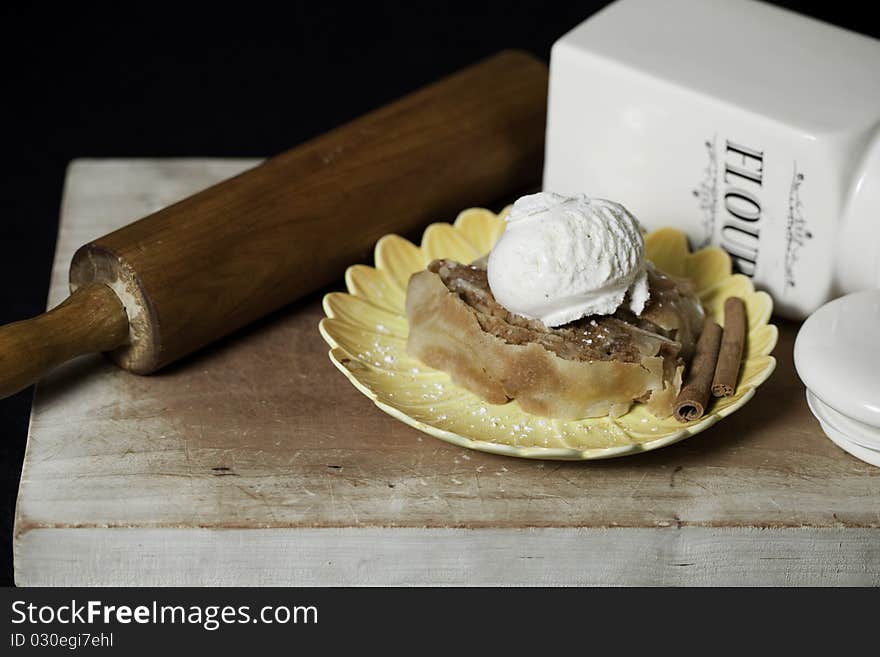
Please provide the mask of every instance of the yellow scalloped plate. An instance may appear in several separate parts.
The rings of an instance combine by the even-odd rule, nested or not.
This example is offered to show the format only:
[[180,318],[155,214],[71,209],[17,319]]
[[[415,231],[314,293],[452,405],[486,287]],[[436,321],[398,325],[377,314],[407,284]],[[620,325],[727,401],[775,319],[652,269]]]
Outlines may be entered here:
[[723,250],[712,247],[690,253],[685,233],[674,229],[660,229],[646,236],[647,257],[662,271],[692,279],[707,311],[723,324],[723,302],[730,296],[742,296],[748,309],[749,331],[744,365],[735,395],[712,403],[709,413],[695,423],[681,424],[673,418],[657,419],[640,404],[635,404],[630,412],[618,418],[594,418],[572,421],[543,418],[524,413],[515,401],[502,405],[492,405],[454,384],[446,373],[427,367],[406,353],[408,326],[404,305],[407,279],[434,259],[444,257],[468,263],[489,251],[503,231],[508,208],[498,215],[484,209],[463,210],[453,224],[437,223],[426,228],[420,247],[394,234],[380,238],[375,249],[375,268],[358,264],[347,269],[345,280],[348,293],[328,293],[322,301],[326,316],[320,323],[320,333],[331,348],[329,355],[334,365],[383,411],[421,431],[459,446],[493,453],[527,458],[581,460],[615,457],[656,449],[697,434],[743,406],[774,370],[776,360],[770,355],[777,341],[777,328],[769,322],[773,302],[767,294],[755,291],[749,278],[731,272],[731,260]]

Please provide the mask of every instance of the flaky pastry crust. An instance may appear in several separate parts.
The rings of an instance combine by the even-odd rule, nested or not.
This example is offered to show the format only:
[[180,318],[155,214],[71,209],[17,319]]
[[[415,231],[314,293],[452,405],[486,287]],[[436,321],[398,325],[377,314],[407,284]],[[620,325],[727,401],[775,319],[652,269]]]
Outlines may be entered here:
[[652,301],[640,318],[587,318],[558,329],[546,329],[541,323],[507,313],[493,300],[481,268],[442,260],[413,275],[408,284],[406,310],[409,323],[408,353],[431,367],[448,372],[455,382],[491,404],[503,404],[515,399],[526,413],[565,420],[627,413],[634,401],[645,402],[651,412],[660,417],[671,415],[673,402],[679,391],[686,358],[690,356],[704,314],[697,298],[660,272],[652,272]]

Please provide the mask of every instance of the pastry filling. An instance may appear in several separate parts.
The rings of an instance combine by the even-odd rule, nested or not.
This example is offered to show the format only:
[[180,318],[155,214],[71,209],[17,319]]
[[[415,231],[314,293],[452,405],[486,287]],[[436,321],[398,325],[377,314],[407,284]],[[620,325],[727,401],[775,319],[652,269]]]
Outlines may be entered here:
[[623,305],[612,315],[587,316],[556,328],[548,328],[540,320],[532,320],[510,312],[496,301],[489,286],[486,269],[477,264],[467,265],[444,259],[431,262],[427,268],[438,275],[448,290],[458,296],[474,314],[482,330],[510,344],[517,345],[536,343],[564,360],[579,361],[617,361],[627,363],[640,363],[645,356],[659,355],[672,364],[687,354],[692,345],[683,345],[677,340],[678,328],[664,328],[662,320],[664,312],[679,301],[681,294],[674,280],[652,268],[647,269],[651,297],[641,316],[637,317]]

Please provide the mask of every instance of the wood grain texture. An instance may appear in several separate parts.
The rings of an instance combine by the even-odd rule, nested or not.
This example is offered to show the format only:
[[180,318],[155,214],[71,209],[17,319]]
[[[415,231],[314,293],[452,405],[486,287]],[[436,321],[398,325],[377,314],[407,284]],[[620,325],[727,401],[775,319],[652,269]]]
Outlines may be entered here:
[[547,66],[538,59],[519,51],[505,51],[277,156],[252,169],[81,247],[73,257],[70,280],[73,288],[96,280],[119,289],[132,323],[129,343],[112,353],[119,365],[145,375],[340,277],[349,263],[366,258],[378,238],[389,232],[408,234],[466,207],[494,202],[540,180],[546,108]]
[[[781,321],[777,371],[743,409],[694,438],[661,450],[616,460],[580,463],[525,461],[463,450],[421,434],[379,411],[332,367],[316,327],[322,313],[317,294],[150,378],[132,376],[97,357],[81,357],[38,386],[18,503],[15,536],[16,581],[22,584],[163,583],[283,584],[420,583],[494,582],[498,583],[589,582],[608,583],[751,583],[880,584],[880,470],[850,457],[825,438],[807,408],[791,359],[796,325]],[[74,164],[69,173],[50,304],[64,295],[66,265],[75,246],[254,162],[180,161],[85,161]],[[580,545],[577,559],[558,555]],[[494,556],[509,569],[493,569]]]
[[36,318],[17,322],[0,327],[0,398],[13,394],[33,384],[47,371],[79,355],[112,350],[125,343],[129,334],[129,324],[125,310],[114,291],[104,283],[91,283],[81,288],[52,310]]
[[[864,566],[880,559],[880,550],[874,529],[787,528],[769,529],[689,526],[680,528],[553,528],[472,530],[461,528],[300,528],[295,534],[269,529],[47,529],[27,535],[17,546],[17,552],[25,552],[32,567],[17,575],[18,585],[70,586],[86,582],[92,586],[139,586],[146,582],[158,586],[276,586],[283,583],[300,586],[413,586],[429,584],[456,586],[680,586],[746,586],[835,584],[840,585],[880,585],[880,573]],[[66,547],[62,553],[53,542]]]

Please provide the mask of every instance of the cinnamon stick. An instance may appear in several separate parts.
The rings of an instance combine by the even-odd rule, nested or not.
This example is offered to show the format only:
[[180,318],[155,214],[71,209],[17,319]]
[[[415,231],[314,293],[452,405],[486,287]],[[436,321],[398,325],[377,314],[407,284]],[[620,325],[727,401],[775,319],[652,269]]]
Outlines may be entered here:
[[730,297],[725,302],[724,311],[725,315],[723,333],[712,388],[712,392],[715,397],[724,397],[733,395],[739,374],[746,336],[746,316],[745,305],[740,297]]
[[696,346],[696,350],[688,373],[688,377],[674,404],[674,415],[679,422],[690,422],[702,417],[708,404],[721,340],[722,328],[714,321],[707,318]]

